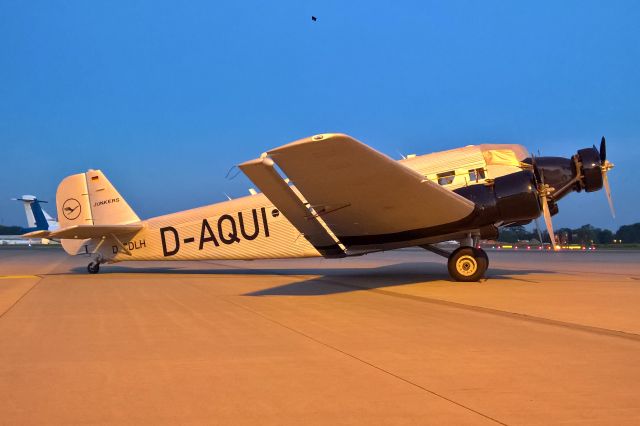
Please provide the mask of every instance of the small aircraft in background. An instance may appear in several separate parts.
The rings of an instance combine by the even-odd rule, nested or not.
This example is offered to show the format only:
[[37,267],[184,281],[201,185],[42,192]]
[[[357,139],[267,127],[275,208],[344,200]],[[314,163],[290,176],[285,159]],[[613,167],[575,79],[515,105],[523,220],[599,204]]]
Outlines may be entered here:
[[33,195],[23,195],[19,198],[14,198],[11,200],[22,202],[27,218],[28,227],[23,229],[23,232],[31,232],[40,230],[51,231],[56,231],[59,227],[59,223],[42,208],[41,203],[47,203],[47,201],[37,199],[37,197]]
[[[54,219],[42,208],[41,203],[47,203],[46,201],[40,200],[36,197],[32,195],[24,195],[19,198],[13,198],[14,201],[20,201],[23,205],[27,219],[27,228],[19,228],[18,232],[22,234],[25,233],[43,231],[49,232],[57,230],[59,226],[58,222]],[[16,235],[2,235],[0,238],[0,245],[8,244],[11,245],[31,245],[33,241],[30,237],[26,239],[22,236]],[[39,240],[38,244],[49,244],[50,240],[46,238],[34,237]]]
[[[447,258],[449,274],[457,281],[478,281],[489,266],[488,256],[477,244],[480,239],[496,238],[500,227],[525,224],[543,215],[552,244],[556,247],[551,217],[558,212],[558,201],[571,192],[594,192],[604,187],[613,212],[607,173],[613,166],[606,158],[606,143],[603,137],[599,148],[580,149],[571,157],[533,157],[522,146],[510,144],[484,144],[395,160],[344,134],[318,134],[271,150],[238,166],[262,192],[257,194],[145,220],[140,219],[100,170],[91,170],[65,178],[58,187],[56,199],[61,229],[54,231],[35,231],[24,236],[60,239],[66,253],[91,255],[88,273],[98,273],[100,264],[132,260],[179,260],[295,258],[321,256],[328,258],[339,258],[407,247],[418,246]],[[459,241],[460,247],[450,252],[439,248],[434,244],[449,240]]]

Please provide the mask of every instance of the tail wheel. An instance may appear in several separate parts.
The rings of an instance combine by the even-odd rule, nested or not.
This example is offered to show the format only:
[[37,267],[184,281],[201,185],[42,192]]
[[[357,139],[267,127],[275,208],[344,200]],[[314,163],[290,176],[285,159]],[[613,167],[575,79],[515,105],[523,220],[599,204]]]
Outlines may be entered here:
[[91,274],[97,274],[99,271],[99,263],[97,262],[90,262],[87,267],[88,272]]
[[488,265],[488,258],[486,254],[483,250],[471,247],[461,247],[454,251],[448,258],[448,270],[452,278],[457,281],[468,282],[478,281],[483,276],[487,269]]

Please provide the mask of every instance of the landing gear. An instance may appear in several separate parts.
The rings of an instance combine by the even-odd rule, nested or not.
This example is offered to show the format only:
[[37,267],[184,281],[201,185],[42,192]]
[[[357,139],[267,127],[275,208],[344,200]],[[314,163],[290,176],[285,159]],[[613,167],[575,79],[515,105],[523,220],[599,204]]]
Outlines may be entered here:
[[479,248],[468,246],[462,246],[452,252],[439,248],[434,245],[420,245],[425,249],[448,259],[448,270],[450,275],[455,281],[470,282],[477,281],[483,276],[487,269],[489,264],[489,260],[485,251]]
[[[487,269],[489,266],[489,259],[487,253],[483,249],[479,248],[476,249],[479,253],[486,261]],[[486,272],[486,269],[485,270]]]
[[87,269],[90,274],[97,274],[99,271],[99,267],[100,263],[96,261],[93,261],[88,264]]
[[461,247],[452,252],[448,259],[448,271],[452,278],[457,281],[468,282],[478,281],[484,274],[488,267],[488,257],[484,250],[473,247]]

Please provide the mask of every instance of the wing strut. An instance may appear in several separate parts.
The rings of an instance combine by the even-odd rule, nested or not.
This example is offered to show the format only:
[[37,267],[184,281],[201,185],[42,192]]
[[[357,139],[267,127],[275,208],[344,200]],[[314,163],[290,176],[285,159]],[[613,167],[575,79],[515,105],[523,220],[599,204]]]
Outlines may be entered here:
[[[118,246],[123,252],[129,256],[133,255],[132,254],[124,244],[117,238],[115,234],[111,233],[113,234],[110,234],[111,238],[113,238]],[[104,242],[105,238],[106,237],[102,237],[102,239],[99,244],[100,245]],[[97,252],[98,247],[97,246],[95,252]]]
[[269,158],[260,158],[243,163],[239,167],[297,229],[314,247],[324,258],[337,258],[346,256],[345,251],[318,220],[318,216],[314,216],[292,189],[283,179],[274,168],[274,162]]

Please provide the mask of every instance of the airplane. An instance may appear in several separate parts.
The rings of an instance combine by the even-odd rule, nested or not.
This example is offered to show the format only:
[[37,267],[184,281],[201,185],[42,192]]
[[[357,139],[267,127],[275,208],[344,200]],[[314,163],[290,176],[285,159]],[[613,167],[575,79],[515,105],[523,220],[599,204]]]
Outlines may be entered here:
[[41,203],[47,203],[47,201],[37,199],[37,197],[33,195],[23,195],[19,198],[13,198],[10,200],[22,202],[27,218],[28,227],[21,230],[26,233],[41,230],[53,231],[59,229],[59,223],[42,208]]
[[[298,258],[309,257],[340,258],[408,247],[420,247],[447,258],[448,272],[455,281],[479,281],[489,266],[488,256],[477,244],[480,239],[496,238],[501,227],[524,224],[543,216],[554,250],[556,248],[551,217],[558,212],[558,201],[572,192],[594,192],[604,187],[613,213],[607,173],[613,166],[606,158],[606,143],[603,136],[599,149],[585,147],[569,158],[533,156],[520,144],[483,144],[395,160],[345,134],[327,133],[301,139],[276,148],[238,166],[262,192],[252,195],[162,216],[141,220],[100,170],[92,170],[66,177],[57,188],[56,200],[61,229],[54,231],[37,231],[26,235],[60,239],[67,254],[92,256],[87,268],[89,273],[97,273],[101,264],[132,260],[173,260]],[[447,240],[457,240],[461,246],[451,252],[434,245]]]

